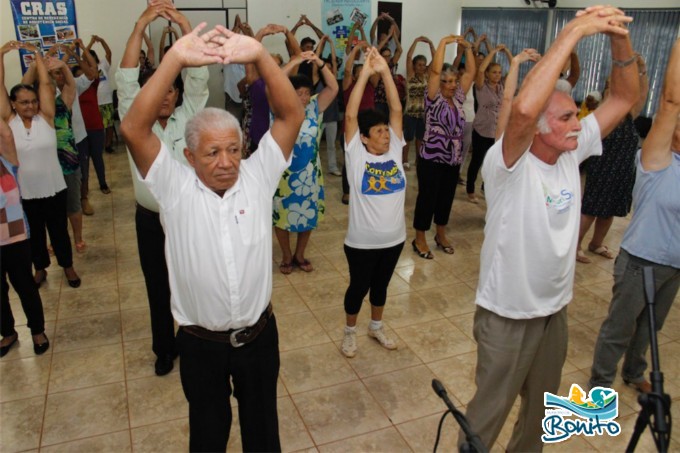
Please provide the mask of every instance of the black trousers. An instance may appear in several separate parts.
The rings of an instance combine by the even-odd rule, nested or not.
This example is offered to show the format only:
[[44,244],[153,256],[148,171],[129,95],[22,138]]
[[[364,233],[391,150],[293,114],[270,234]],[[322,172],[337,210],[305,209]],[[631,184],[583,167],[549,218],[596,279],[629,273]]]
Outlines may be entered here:
[[167,355],[176,355],[174,320],[171,312],[169,280],[164,248],[165,236],[158,214],[148,210],[138,205],[135,216],[138,247],[141,267],[144,275],[149,304],[152,336],[152,351],[159,357]]
[[387,289],[402,250],[404,246],[403,242],[395,246],[379,249],[358,249],[344,245],[345,254],[348,262],[350,275],[350,283],[345,295],[344,304],[346,314],[354,315],[359,313],[364,297],[370,292],[369,300],[372,306],[385,306]]
[[67,190],[65,189],[50,197],[36,199],[22,200],[24,209],[30,228],[30,245],[32,261],[36,270],[43,270],[50,266],[50,259],[47,248],[47,241],[46,228],[58,263],[63,268],[70,268],[73,264],[71,243],[68,231],[67,212]]
[[230,344],[214,342],[199,338],[180,329],[177,340],[180,357],[180,376],[185,396],[189,404],[190,452],[224,452],[227,446],[232,419],[232,412],[229,399],[232,392],[231,382],[233,382],[233,394],[237,400],[243,450],[249,452],[280,452],[281,448],[279,439],[276,390],[280,364],[278,344],[278,334],[275,316],[272,314],[263,330],[254,341],[238,348],[233,348]]
[[495,143],[495,139],[482,136],[473,129],[472,134],[472,147],[470,163],[468,167],[467,175],[466,190],[469,195],[475,192],[475,184],[479,171],[481,168],[488,149]]
[[10,244],[0,247],[0,269],[1,273],[0,284],[0,334],[4,337],[13,335],[15,331],[15,322],[9,301],[9,288],[7,277],[17,293],[27,319],[27,324],[33,336],[44,332],[44,314],[40,294],[34,281],[31,266],[31,252],[29,239],[19,242]]
[[417,167],[418,191],[414,214],[413,226],[416,230],[429,231],[433,217],[435,225],[447,226],[460,172],[460,165],[452,166],[440,163],[434,163],[429,160],[420,158]]

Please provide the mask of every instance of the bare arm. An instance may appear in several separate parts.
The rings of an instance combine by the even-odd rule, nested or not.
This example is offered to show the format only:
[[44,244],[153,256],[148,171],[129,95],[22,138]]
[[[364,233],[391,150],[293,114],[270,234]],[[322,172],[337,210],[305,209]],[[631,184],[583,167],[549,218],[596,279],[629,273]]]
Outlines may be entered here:
[[464,50],[466,57],[465,72],[462,76],[459,83],[460,83],[462,91],[467,94],[474,81],[477,73],[476,67],[476,63],[473,52],[471,43],[462,37],[458,38],[459,49],[461,45],[465,50]]
[[363,42],[358,42],[355,46],[350,53],[345,64],[343,82],[343,90],[347,90],[352,82],[352,74],[354,63],[358,53],[362,48],[367,47],[367,43]]
[[0,156],[1,156],[13,165],[18,166],[19,162],[17,156],[15,144],[12,132],[10,128],[4,119],[0,117]]
[[81,40],[78,39],[73,42],[82,49],[82,56],[80,64],[82,70],[85,75],[89,80],[93,80],[98,77],[98,67],[96,62],[89,51],[87,47],[84,46]]
[[488,53],[480,65],[477,69],[477,73],[475,81],[476,88],[480,89],[484,86],[485,78],[485,74],[486,70],[493,60],[496,53],[501,49],[495,48],[490,52]]
[[537,62],[540,58],[540,54],[534,49],[525,49],[512,59],[509,70],[505,78],[504,95],[496,126],[495,139],[498,140],[503,135],[509,119],[512,107],[512,103],[517,89],[519,70],[521,64],[527,61],[532,61]]
[[[503,141],[503,156],[506,167],[512,167],[532,143],[536,130],[537,121],[547,102],[554,91],[554,87],[568,56],[581,38],[598,33],[614,33],[620,36],[627,36],[627,31],[617,24],[629,22],[633,19],[626,16],[617,8],[594,6],[578,12],[576,18],[569,22],[562,30],[545,55],[528,75],[512,105],[512,109]],[[624,109],[624,114],[630,109]]]
[[406,59],[406,71],[407,79],[412,78],[414,74],[413,61],[413,56],[415,49],[417,45],[420,41],[422,37],[417,37],[413,42],[409,48],[407,52]]
[[392,57],[392,61],[393,65],[397,65],[401,56],[403,52],[403,49],[401,45],[398,27],[397,28],[395,24],[394,28],[393,39],[396,45],[394,54]]
[[402,126],[403,118],[402,107],[398,92],[388,64],[375,48],[370,56],[367,63],[371,66],[381,78],[385,87],[386,98],[389,109],[389,125],[399,138],[403,138],[403,130]]
[[[376,19],[373,22],[369,32],[370,42],[372,46],[376,41],[376,34],[378,26],[379,21],[382,19],[384,13],[380,13]],[[380,48],[380,46],[377,47]]]
[[13,111],[11,105],[9,95],[6,88],[5,83],[4,55],[11,51],[19,48],[17,41],[9,41],[0,48],[0,120],[8,121]]
[[649,82],[647,74],[647,70],[645,62],[642,56],[638,55],[637,64],[639,79],[639,96],[638,100],[631,111],[632,118],[637,118],[643,109],[646,103],[648,95],[649,89]]
[[579,80],[580,76],[580,62],[577,53],[573,51],[570,57],[570,68],[569,75],[566,80],[568,81],[573,88]]
[[642,146],[641,163],[645,171],[657,171],[668,167],[672,162],[672,148],[674,133],[678,128],[678,115],[680,115],[680,39],[678,39],[673,46],[666,70],[662,94],[657,113],[649,133]]
[[320,29],[313,23],[308,19],[306,15],[302,16],[305,18],[306,24],[307,25],[313,30],[319,39],[321,39],[324,35],[323,31]]
[[48,71],[57,70],[61,72],[64,78],[64,85],[61,91],[61,99],[70,111],[77,95],[76,88],[76,82],[71,72],[65,63],[58,58],[46,57],[45,59]]
[[35,47],[27,43],[23,43],[23,47],[28,51],[34,53],[35,57],[35,62],[39,85],[38,92],[40,104],[40,113],[47,122],[52,126],[54,126],[54,119],[56,111],[54,86],[50,77],[44,60],[39,50]]
[[274,119],[271,129],[272,136],[281,149],[286,160],[290,157],[304,117],[304,111],[297,95],[288,78],[276,64],[261,43],[254,39],[243,35],[236,35],[219,24],[214,31],[221,34],[212,38],[212,42],[221,45],[215,49],[209,50],[209,54],[214,54],[222,58],[224,63],[254,63],[260,75],[267,87],[268,99]]
[[[120,65],[121,68],[136,68],[139,64],[139,59],[143,40],[148,40],[145,31],[146,27],[169,8],[165,5],[159,6],[149,6],[141,15],[135,23],[133,30],[127,42],[125,50]],[[147,43],[147,48],[150,48],[148,42]]]
[[95,40],[100,43],[105,52],[105,57],[108,63],[111,64],[112,53],[110,48],[107,43],[104,39],[97,35],[94,35]]
[[209,33],[200,38],[197,33],[206,24],[201,24],[195,31],[184,36],[169,51],[149,81],[142,88],[137,95],[121,124],[121,132],[126,141],[131,155],[141,175],[145,177],[158,154],[161,146],[159,138],[152,131],[152,127],[156,121],[160,112],[164,98],[177,76],[184,67],[199,67],[204,65],[221,61],[220,57],[207,55]]
[[446,46],[457,41],[460,36],[453,35],[449,35],[442,38],[437,48],[429,68],[429,74],[427,90],[427,96],[429,100],[434,100],[440,88],[440,77],[445,55]]
[[151,63],[152,66],[155,66],[155,54],[153,49],[153,45],[150,38],[149,37],[146,32],[147,31],[144,31],[142,36],[145,44],[147,48],[147,58]]

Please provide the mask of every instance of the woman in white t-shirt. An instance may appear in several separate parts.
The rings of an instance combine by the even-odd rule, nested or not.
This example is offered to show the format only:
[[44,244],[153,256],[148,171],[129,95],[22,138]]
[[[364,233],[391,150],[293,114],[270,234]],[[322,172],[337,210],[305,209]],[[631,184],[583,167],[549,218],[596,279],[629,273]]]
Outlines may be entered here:
[[[368,336],[374,338],[386,349],[392,350],[398,347],[387,335],[381,323],[388,285],[406,239],[404,215],[406,180],[402,162],[402,150],[404,143],[402,129],[402,107],[388,64],[375,48],[371,48],[366,55],[366,63],[360,73],[346,107],[345,120],[345,158],[350,189],[349,225],[344,247],[350,271],[350,283],[345,295],[344,303],[346,319],[342,351],[346,357],[354,357],[356,353],[356,323],[363,299],[370,290],[371,315]],[[366,110],[358,112],[362,96],[370,77],[378,73],[384,82],[390,119],[377,110]]]

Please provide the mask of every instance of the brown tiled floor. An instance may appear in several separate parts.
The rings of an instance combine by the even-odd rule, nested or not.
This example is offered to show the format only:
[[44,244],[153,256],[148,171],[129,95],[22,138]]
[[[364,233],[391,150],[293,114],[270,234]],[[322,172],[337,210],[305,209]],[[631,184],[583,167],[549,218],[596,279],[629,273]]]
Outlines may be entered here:
[[[309,275],[298,270],[286,277],[277,271],[280,252],[276,244],[272,264],[274,271],[274,304],[280,329],[281,367],[279,387],[280,426],[283,450],[332,452],[349,451],[431,451],[438,421],[445,407],[429,387],[433,377],[442,380],[455,404],[465,406],[474,393],[475,344],[471,334],[485,206],[468,203],[460,187],[448,231],[457,251],[451,256],[435,250],[435,260],[421,260],[406,246],[389,287],[385,324],[400,346],[397,351],[384,350],[366,336],[367,310],[360,313],[357,357],[346,360],[339,351],[344,322],[342,303],[349,275],[342,247],[347,221],[347,207],[340,203],[340,177],[326,176],[327,215],[323,223],[312,235],[307,255],[317,269]],[[52,348],[43,357],[34,356],[23,313],[15,296],[11,298],[21,342],[0,363],[0,451],[108,451],[186,451],[188,447],[187,407],[176,370],[162,379],[154,375],[146,294],[137,253],[134,220],[134,200],[127,159],[121,146],[114,155],[105,155],[111,195],[92,190],[91,199],[97,214],[85,218],[86,253],[76,254],[75,264],[84,282],[80,289],[70,289],[55,263],[49,270],[48,282],[41,290]],[[586,385],[595,337],[608,307],[612,281],[612,261],[591,254],[592,265],[577,264],[574,298],[569,310],[570,341],[561,394],[566,394],[571,383]],[[580,436],[545,450],[588,451],[622,451],[630,436],[637,412],[636,393],[617,380],[614,386],[621,394],[619,421],[624,431],[617,438]],[[680,304],[675,304],[659,338],[667,391],[673,396],[675,420],[680,417]],[[407,226],[411,224],[416,193],[415,170],[408,171]],[[458,431],[451,419],[446,419],[440,451],[451,451]],[[628,220],[617,218],[606,242],[617,250]],[[516,406],[495,447],[500,452],[509,440]],[[241,450],[236,413],[229,450]],[[651,436],[646,432],[637,451],[654,451]],[[680,450],[680,443],[674,440],[669,450]]]

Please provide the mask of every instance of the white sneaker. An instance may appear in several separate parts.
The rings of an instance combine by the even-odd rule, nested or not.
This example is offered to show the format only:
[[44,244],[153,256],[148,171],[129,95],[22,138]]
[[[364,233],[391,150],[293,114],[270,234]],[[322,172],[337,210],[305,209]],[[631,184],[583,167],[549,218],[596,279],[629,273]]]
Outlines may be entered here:
[[407,162],[403,164],[403,166],[405,170],[409,170],[411,167],[410,163],[408,162]]
[[356,332],[350,332],[345,329],[342,345],[342,352],[346,357],[351,358],[355,356],[357,349]]
[[377,341],[385,348],[389,350],[393,350],[397,349],[397,346],[393,340],[387,336],[385,332],[383,326],[378,329],[368,329],[368,336],[373,338]]

